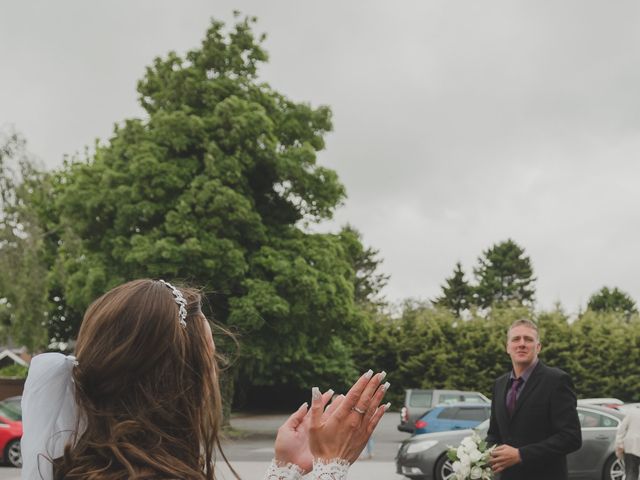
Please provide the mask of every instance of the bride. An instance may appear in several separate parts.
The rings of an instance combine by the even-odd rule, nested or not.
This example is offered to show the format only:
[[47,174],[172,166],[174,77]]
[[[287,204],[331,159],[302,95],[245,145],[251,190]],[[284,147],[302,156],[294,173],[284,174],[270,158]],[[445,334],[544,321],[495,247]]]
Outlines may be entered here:
[[[141,279],[118,286],[95,301],[86,312],[78,335],[75,357],[54,353],[39,354],[32,361],[23,397],[22,479],[76,479],[99,480],[149,479],[183,479],[214,480],[217,459],[228,462],[220,446],[221,401],[215,347],[209,322],[201,312],[201,297],[197,290],[175,287],[167,282]],[[314,479],[340,480],[346,478],[348,466],[356,460],[389,404],[380,405],[389,383],[382,384],[385,374],[369,371],[360,377],[346,395],[337,396],[328,406],[333,391],[322,393],[314,386],[310,409],[305,402],[280,428],[275,443],[275,457],[264,476],[270,480],[294,480],[309,472]]]

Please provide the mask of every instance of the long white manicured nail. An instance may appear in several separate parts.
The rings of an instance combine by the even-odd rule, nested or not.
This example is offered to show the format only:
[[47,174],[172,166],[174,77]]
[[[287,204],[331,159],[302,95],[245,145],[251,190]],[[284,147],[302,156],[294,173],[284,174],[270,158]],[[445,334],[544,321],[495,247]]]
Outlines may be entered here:
[[312,400],[318,400],[321,398],[321,394],[319,388],[317,387],[313,387],[312,390]]
[[304,409],[308,408],[308,402],[304,402],[300,407],[300,409]]
[[391,405],[391,403],[389,402],[387,403],[382,407],[385,409],[385,412],[388,411]]
[[387,381],[383,386],[384,387],[382,387],[385,392],[389,389],[390,385],[389,381],[388,383]]
[[369,369],[364,375],[366,379],[367,377],[368,379],[372,378],[373,374],[373,370]]
[[386,378],[387,374],[385,371],[382,371],[379,375],[379,381],[381,382]]
[[330,389],[325,393],[329,394],[330,397],[333,397],[334,393],[335,393],[333,389]]

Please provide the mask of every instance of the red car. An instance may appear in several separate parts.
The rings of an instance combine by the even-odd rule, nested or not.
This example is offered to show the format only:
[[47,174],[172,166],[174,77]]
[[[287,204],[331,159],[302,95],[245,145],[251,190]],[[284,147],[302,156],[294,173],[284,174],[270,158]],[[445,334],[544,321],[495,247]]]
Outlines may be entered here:
[[15,467],[22,467],[21,448],[20,442],[23,432],[21,410],[19,406],[19,402],[14,402],[5,400],[0,402],[0,453],[4,462]]

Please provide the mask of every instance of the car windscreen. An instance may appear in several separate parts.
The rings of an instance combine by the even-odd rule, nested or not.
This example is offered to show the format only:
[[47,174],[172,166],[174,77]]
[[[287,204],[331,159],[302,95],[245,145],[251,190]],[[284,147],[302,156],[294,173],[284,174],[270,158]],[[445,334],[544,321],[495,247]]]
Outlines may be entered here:
[[490,409],[483,407],[459,407],[457,414],[457,420],[476,421],[480,422],[487,419],[490,415]]
[[469,394],[464,394],[463,397],[462,402],[467,403],[488,403],[486,399],[479,395]]
[[15,421],[21,421],[22,417],[20,409],[17,408],[9,403],[5,402],[0,402],[0,415],[10,420]]
[[449,407],[442,409],[442,410],[437,416],[438,419],[453,420],[457,419],[457,415],[459,408],[457,407]]

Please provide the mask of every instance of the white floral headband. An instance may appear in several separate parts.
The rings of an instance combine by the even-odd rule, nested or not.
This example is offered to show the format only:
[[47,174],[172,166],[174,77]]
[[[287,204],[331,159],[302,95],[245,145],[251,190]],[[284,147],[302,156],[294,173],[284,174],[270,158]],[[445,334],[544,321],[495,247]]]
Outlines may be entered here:
[[183,295],[181,291],[171,284],[161,279],[159,281],[172,291],[174,298],[175,303],[179,305],[179,315],[180,323],[183,328],[187,326],[186,320],[187,314],[186,305],[187,307],[187,302]]

